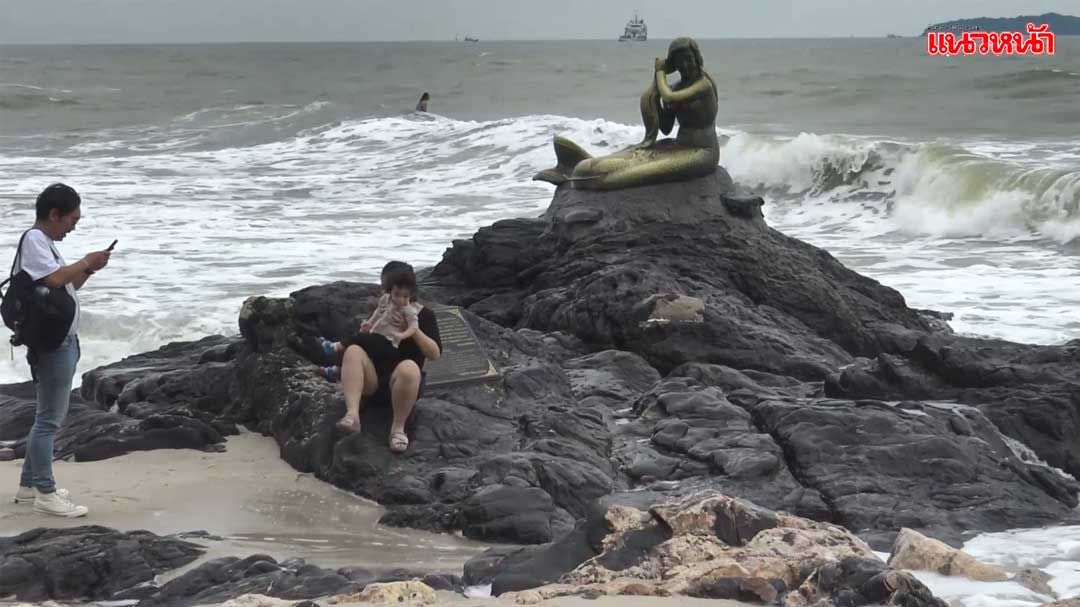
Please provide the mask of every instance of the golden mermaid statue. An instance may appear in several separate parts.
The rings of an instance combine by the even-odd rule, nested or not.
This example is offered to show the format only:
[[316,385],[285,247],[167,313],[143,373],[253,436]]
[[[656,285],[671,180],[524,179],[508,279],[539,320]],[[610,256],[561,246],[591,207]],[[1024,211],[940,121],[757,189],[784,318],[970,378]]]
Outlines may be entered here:
[[[553,139],[558,166],[540,172],[533,178],[559,185],[570,181],[575,188],[593,190],[612,190],[691,179],[709,175],[718,168],[719,148],[715,127],[718,105],[716,84],[705,71],[701,54],[696,42],[692,38],[683,37],[672,41],[666,59],[656,58],[653,82],[641,97],[640,106],[646,133],[641,143],[608,156],[593,157],[572,141],[558,136]],[[676,138],[657,141],[658,133],[669,134],[677,120],[679,128]],[[665,76],[676,71],[680,73],[680,81],[672,89]]]

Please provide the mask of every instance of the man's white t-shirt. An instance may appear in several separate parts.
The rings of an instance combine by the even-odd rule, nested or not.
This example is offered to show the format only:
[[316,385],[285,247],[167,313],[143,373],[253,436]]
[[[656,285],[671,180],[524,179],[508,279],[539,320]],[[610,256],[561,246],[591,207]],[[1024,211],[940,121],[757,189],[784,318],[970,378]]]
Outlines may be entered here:
[[[19,257],[15,272],[25,270],[32,280],[36,281],[51,274],[67,264],[57,249],[53,240],[41,230],[35,228],[27,232],[19,253]],[[74,283],[68,283],[65,287],[75,302],[75,314],[68,334],[72,336],[77,335],[80,318],[80,307]]]

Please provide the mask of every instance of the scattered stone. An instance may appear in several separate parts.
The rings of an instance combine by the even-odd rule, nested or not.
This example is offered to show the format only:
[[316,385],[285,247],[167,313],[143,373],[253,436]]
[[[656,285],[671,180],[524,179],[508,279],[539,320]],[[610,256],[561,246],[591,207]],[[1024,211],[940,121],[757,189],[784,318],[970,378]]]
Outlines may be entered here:
[[357,594],[331,597],[327,602],[333,604],[352,602],[361,602],[377,604],[392,604],[427,605],[436,603],[437,597],[433,589],[420,581],[413,580],[407,581],[369,584],[363,591]]
[[[226,601],[219,607],[298,607],[302,603],[255,594],[246,594]],[[303,603],[311,603],[307,601]]]
[[1012,580],[1023,586],[1041,594],[1057,598],[1057,595],[1050,586],[1051,576],[1044,571],[1033,567],[1029,567],[1021,570],[1014,575]]
[[705,304],[700,298],[670,294],[668,295],[650,297],[645,305],[648,306],[651,302],[652,310],[646,322],[690,322],[699,323],[704,322],[704,316]]
[[929,571],[948,576],[959,576],[978,581],[989,582],[1004,581],[1009,579],[1009,574],[999,566],[980,562],[970,555],[960,550],[950,547],[942,542],[927,537],[913,530],[905,528],[898,535],[888,562],[889,566],[899,569]]

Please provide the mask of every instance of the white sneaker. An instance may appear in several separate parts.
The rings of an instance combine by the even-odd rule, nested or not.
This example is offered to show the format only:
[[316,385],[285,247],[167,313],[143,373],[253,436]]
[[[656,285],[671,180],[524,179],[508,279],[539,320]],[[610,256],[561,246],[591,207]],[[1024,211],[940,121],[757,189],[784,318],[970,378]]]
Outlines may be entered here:
[[[37,497],[36,488],[20,486],[14,498],[14,503],[21,504],[33,503]],[[57,488],[55,493],[62,498],[67,499],[69,495],[68,490],[61,488]]]
[[89,512],[86,507],[73,504],[65,497],[61,497],[58,492],[46,494],[38,492],[34,504],[33,508],[35,512],[57,516],[71,518],[84,516]]

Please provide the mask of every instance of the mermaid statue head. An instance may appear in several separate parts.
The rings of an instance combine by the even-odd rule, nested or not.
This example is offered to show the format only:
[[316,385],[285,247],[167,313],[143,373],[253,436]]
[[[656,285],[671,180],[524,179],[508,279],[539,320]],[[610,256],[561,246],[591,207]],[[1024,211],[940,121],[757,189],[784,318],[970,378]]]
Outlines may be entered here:
[[685,81],[693,81],[700,77],[704,67],[703,57],[696,41],[688,37],[680,37],[671,42],[665,62],[665,73],[671,73],[678,71]]

